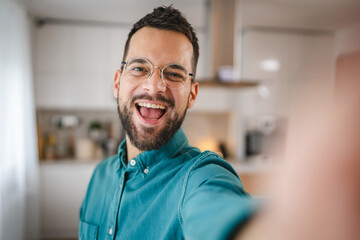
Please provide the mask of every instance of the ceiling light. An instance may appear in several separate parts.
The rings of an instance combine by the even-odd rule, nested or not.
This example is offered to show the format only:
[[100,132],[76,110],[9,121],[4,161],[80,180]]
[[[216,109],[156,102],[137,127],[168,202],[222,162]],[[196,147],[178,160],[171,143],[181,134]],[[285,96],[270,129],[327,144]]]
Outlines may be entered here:
[[264,60],[260,62],[260,67],[265,71],[275,72],[279,70],[280,68],[280,62],[276,59],[266,59],[268,60]]

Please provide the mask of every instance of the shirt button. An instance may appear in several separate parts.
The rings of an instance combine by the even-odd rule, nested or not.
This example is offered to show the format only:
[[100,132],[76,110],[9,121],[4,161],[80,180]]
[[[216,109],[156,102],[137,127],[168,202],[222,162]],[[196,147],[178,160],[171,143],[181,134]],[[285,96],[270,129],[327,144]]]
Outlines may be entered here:
[[149,169],[147,167],[146,170],[145,168],[143,172],[146,174],[150,173],[149,172]]
[[110,228],[108,233],[111,235],[113,234],[113,228],[112,227]]
[[136,164],[136,162],[133,158],[130,162],[131,167],[132,166],[135,166]]

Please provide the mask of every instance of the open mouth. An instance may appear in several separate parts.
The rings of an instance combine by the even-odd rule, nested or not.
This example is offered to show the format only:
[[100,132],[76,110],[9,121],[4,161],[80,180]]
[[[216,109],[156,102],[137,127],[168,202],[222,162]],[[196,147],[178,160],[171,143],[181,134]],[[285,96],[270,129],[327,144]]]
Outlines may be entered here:
[[143,118],[147,120],[157,120],[161,118],[166,113],[167,109],[168,108],[164,105],[160,104],[156,104],[141,102],[139,102],[135,104],[138,111]]

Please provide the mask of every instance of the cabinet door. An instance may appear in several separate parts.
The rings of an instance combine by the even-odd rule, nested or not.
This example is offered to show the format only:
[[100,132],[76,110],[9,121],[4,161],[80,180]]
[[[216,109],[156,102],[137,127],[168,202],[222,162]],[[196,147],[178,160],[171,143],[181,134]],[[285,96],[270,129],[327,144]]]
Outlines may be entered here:
[[86,190],[96,163],[92,164],[81,163],[77,164],[73,163],[45,163],[40,166],[40,210],[42,227],[41,234],[41,238],[63,238],[67,237],[74,238],[77,236],[79,220],[79,215],[80,207],[85,196]]
[[288,35],[264,32],[253,31],[249,30],[244,32],[243,39],[242,73],[242,77],[246,79],[277,79],[281,75],[287,75],[290,70],[291,72],[294,64],[296,67],[296,53],[299,46],[299,42],[297,38],[291,35]]
[[35,79],[36,101],[37,107],[44,108],[76,109],[81,108],[93,109],[94,108],[105,109],[103,108],[115,109],[116,105],[112,93],[112,84],[115,71],[120,65],[122,57],[124,45],[127,37],[128,29],[124,28],[66,25],[46,25],[42,27],[35,29],[35,45],[34,54],[35,64],[34,73]]
[[269,93],[267,98],[263,99],[256,88],[245,92],[242,101],[249,103],[243,108],[246,115],[272,114],[286,116],[291,107],[291,103],[301,95],[308,88],[315,85],[319,86],[323,89],[330,89],[333,81],[333,58],[334,40],[332,35],[323,34],[314,32],[313,34],[307,35],[300,32],[291,32],[273,31],[247,30],[243,36],[243,47],[242,56],[236,56],[242,59],[242,77],[246,79],[255,79],[260,81],[260,84],[267,88]]

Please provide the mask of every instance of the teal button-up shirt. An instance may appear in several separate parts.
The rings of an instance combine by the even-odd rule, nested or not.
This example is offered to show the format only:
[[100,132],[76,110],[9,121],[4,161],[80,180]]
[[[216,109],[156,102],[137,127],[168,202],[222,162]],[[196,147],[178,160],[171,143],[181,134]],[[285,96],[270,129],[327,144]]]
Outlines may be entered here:
[[126,144],[125,140],[120,144],[118,155],[108,158],[100,163],[95,169],[80,211],[80,220],[79,239],[83,240],[98,239],[102,240],[119,239],[133,240],[144,239],[154,240],[159,239],[226,239],[236,227],[247,219],[254,209],[253,203],[249,196],[244,190],[240,180],[231,166],[218,155],[209,151],[201,152],[196,148],[189,145],[186,137],[181,128],[168,143],[157,150],[143,152],[127,163]]

